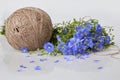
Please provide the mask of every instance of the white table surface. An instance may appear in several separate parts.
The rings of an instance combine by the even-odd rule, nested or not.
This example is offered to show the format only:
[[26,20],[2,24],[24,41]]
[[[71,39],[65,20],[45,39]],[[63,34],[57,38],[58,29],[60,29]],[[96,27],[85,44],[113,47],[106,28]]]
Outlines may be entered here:
[[[10,47],[5,38],[6,37],[0,36],[0,79],[3,80],[120,80],[120,59],[116,59],[112,58],[109,56],[99,56],[91,55],[90,58],[84,61],[81,60],[73,63],[63,63],[61,66],[60,64],[56,65],[52,64],[53,59],[54,60],[58,59],[62,60],[62,57],[58,57],[52,58],[54,57],[46,56],[51,59],[50,60],[51,62],[47,63],[44,65],[42,66],[48,66],[51,64],[50,68],[49,66],[47,70],[42,72],[42,71],[37,73],[33,71],[31,71],[20,73],[15,72],[15,67],[20,63],[22,63],[23,62],[19,60],[22,58],[17,56],[22,56],[22,54],[16,54],[19,53],[19,52]],[[77,18],[86,16],[90,16],[93,18],[94,18],[98,19],[103,26],[107,25],[108,26],[113,26],[114,30],[115,40],[116,45],[120,46],[120,4],[119,6],[120,1],[118,0],[50,0],[52,1],[48,0],[1,0],[0,3],[0,25],[2,25],[5,19],[12,13],[17,9],[24,7],[31,6],[40,8],[46,11],[51,17],[53,24],[65,20],[70,20],[73,18]],[[100,59],[101,61],[99,64],[91,62],[96,59]],[[102,70],[98,70],[97,68],[98,66],[102,66],[103,68]],[[120,58],[120,55],[116,55],[116,57]],[[82,63],[83,65],[80,64]],[[79,67],[80,65],[80,69]]]

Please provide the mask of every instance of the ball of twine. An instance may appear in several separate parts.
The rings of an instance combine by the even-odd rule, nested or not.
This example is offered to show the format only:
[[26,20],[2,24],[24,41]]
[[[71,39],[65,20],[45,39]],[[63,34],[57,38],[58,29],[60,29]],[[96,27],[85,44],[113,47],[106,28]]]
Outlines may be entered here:
[[37,49],[38,48],[42,48],[42,46],[43,46],[45,42],[49,41],[51,37],[53,28],[52,27],[52,23],[50,18],[48,14],[42,10],[37,8],[31,7],[25,7],[27,8],[22,8],[16,11],[7,19],[6,24],[5,30],[6,32],[5,34],[8,41],[10,45],[16,49],[18,49],[18,50],[22,47],[27,47],[28,49],[28,50],[32,51]]

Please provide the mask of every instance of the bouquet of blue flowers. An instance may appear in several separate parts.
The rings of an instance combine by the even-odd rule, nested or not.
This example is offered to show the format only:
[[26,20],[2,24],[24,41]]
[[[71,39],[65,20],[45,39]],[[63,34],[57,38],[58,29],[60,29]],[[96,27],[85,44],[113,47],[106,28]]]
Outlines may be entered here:
[[45,43],[44,45],[44,49],[45,49],[47,53],[57,55],[55,54],[70,55],[88,55],[93,52],[97,52],[102,51],[102,50],[107,48],[112,45],[114,45],[113,38],[114,40],[114,34],[113,36],[111,32],[114,30],[110,27],[108,28],[109,27],[104,27],[99,24],[98,20],[94,19],[90,19],[86,21],[84,19],[76,20],[78,19],[74,19],[71,21],[65,22],[56,24],[54,27],[53,35],[50,41],[50,42]]
[[[55,55],[59,54],[64,55],[89,55],[90,53],[97,52],[101,51],[107,48],[112,45],[114,45],[113,38],[114,40],[114,35],[112,33],[113,30],[112,27],[109,27],[101,26],[101,24],[99,24],[98,20],[94,19],[83,20],[85,19],[83,18],[79,20],[75,19],[71,20],[73,21],[66,21],[68,22],[63,21],[62,23],[55,24],[54,27],[53,33],[50,41],[44,44],[43,48],[45,49],[43,50],[42,51],[41,55],[49,53],[51,55]],[[26,47],[23,47],[22,49],[21,47],[21,51],[25,53],[27,52],[28,54],[28,49]],[[4,25],[1,30],[0,34],[5,34],[5,25]]]

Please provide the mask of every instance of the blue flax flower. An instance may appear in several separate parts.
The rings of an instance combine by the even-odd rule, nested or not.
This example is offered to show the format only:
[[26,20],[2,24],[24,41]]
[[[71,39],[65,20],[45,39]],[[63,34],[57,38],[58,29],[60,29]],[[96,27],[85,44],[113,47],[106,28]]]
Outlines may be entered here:
[[99,36],[101,37],[98,37],[98,42],[102,43],[103,44],[104,44],[104,40],[105,40],[103,36]]
[[89,33],[87,37],[93,38],[93,33]]
[[57,48],[60,52],[61,51],[64,49],[65,45],[65,43],[61,42],[62,43],[58,44]]
[[110,42],[110,36],[105,36],[105,44],[109,44]]
[[84,44],[87,48],[88,47],[92,48],[93,46],[93,42],[91,38],[88,38],[84,40]]
[[59,35],[56,35],[57,40],[60,42],[62,42],[62,41]]
[[102,28],[100,24],[96,24],[95,29],[96,27],[96,32],[99,34],[103,33],[102,32]]
[[71,38],[68,44],[69,47],[76,47],[79,43],[80,40],[75,38]]
[[78,32],[83,28],[81,26],[77,26],[75,27],[76,31],[77,32]]
[[65,44],[68,45],[70,41],[70,39],[68,39]]
[[72,55],[72,53],[73,53],[71,48],[69,46],[65,46],[65,47],[62,51],[63,54],[66,55]]
[[24,53],[28,53],[28,48],[26,47],[21,47],[20,50]]
[[49,53],[53,52],[54,50],[54,45],[49,42],[48,42],[44,44],[44,49]]
[[82,53],[84,50],[84,45],[83,44],[79,44],[78,49],[77,47],[77,52],[80,53]]
[[66,29],[65,29],[61,31],[63,32],[61,33],[65,34],[69,31]]
[[92,24],[88,23],[86,24],[86,28],[89,32],[92,28]]
[[83,31],[84,35],[84,36],[88,36],[90,32],[89,31],[89,30],[85,28]]
[[74,55],[76,55],[78,52],[79,44],[80,40],[75,38],[71,38],[68,44],[68,45],[72,50]]
[[80,49],[80,54],[83,55],[84,55],[85,51],[84,49]]
[[79,45],[75,46],[74,48],[74,46],[70,49],[72,49],[72,53],[75,55],[78,53]]
[[95,40],[96,39],[101,35],[96,34],[92,34],[92,36]]
[[75,33],[74,36],[74,38],[82,39],[84,36],[84,30],[82,28],[80,31]]
[[103,48],[103,44],[101,43],[96,43],[95,46],[95,50],[97,51],[101,51]]

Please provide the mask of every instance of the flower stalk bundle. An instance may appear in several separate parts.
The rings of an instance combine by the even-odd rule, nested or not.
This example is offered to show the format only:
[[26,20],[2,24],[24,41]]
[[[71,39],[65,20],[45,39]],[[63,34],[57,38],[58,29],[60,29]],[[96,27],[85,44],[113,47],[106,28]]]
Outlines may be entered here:
[[114,30],[110,27],[110,28],[101,26],[101,24],[99,24],[98,20],[94,19],[90,19],[86,21],[84,19],[76,20],[78,19],[74,19],[71,21],[67,22],[59,23],[54,26],[53,37],[52,35],[51,41],[44,44],[44,48],[46,51],[51,53],[52,54],[56,54],[56,53],[64,55],[87,55],[93,52],[98,52],[103,50],[107,48],[112,45],[114,45],[113,38],[114,40],[114,34],[113,36],[111,32]]

